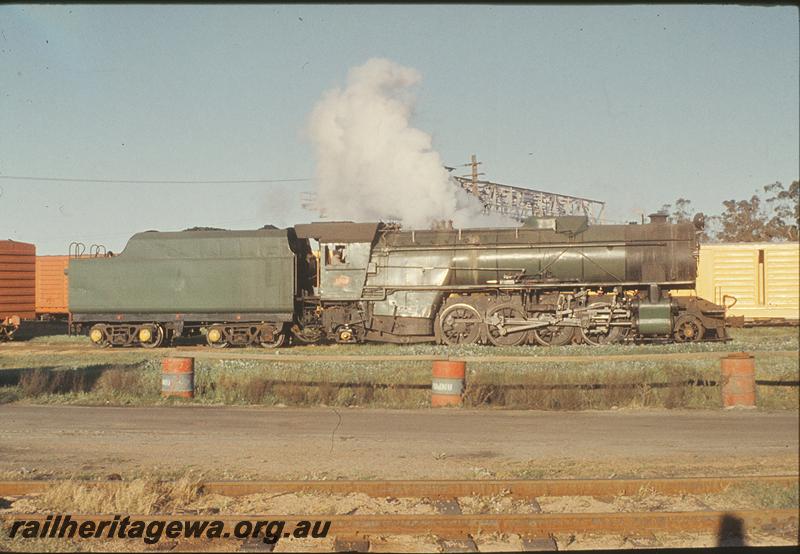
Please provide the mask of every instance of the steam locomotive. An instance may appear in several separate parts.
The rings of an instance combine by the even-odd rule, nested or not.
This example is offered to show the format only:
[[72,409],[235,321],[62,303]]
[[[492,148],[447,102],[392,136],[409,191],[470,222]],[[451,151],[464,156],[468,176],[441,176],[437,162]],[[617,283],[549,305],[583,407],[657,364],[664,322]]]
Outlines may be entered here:
[[287,343],[364,342],[518,345],[561,345],[578,342],[594,345],[632,341],[674,341],[727,340],[725,308],[695,296],[671,296],[670,291],[695,288],[699,223],[670,224],[665,216],[653,215],[648,224],[592,225],[582,216],[531,218],[519,228],[404,230],[396,225],[380,223],[324,222],[249,231],[220,231],[147,232],[134,234],[121,254],[108,258],[72,259],[69,265],[69,308],[73,325],[87,327],[91,342],[98,346],[126,346],[157,347],[181,336],[203,335],[211,347],[258,345],[271,349]]

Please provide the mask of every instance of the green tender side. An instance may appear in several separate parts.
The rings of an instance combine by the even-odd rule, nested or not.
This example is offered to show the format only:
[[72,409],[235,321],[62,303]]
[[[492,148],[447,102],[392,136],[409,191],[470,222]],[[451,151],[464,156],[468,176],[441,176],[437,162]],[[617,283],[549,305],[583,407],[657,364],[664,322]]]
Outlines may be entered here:
[[295,264],[286,230],[246,231],[148,232],[133,235],[122,254],[109,258],[71,259],[69,266],[69,310],[74,313],[260,313],[291,314],[294,308]]

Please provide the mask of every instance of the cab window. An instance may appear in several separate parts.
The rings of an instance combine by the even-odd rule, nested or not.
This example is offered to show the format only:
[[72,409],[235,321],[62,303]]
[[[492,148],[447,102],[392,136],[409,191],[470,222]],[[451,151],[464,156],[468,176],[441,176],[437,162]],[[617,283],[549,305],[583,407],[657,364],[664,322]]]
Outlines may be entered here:
[[342,244],[325,245],[325,260],[327,265],[342,265],[346,264],[346,245]]

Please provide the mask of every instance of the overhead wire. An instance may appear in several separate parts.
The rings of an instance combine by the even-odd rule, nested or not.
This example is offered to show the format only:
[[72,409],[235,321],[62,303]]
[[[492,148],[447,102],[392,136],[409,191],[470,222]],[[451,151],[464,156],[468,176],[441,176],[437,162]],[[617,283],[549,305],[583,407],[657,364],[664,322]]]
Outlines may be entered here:
[[85,178],[51,177],[22,176],[14,175],[0,175],[0,179],[5,180],[37,181],[58,182],[95,183],[136,184],[244,184],[267,183],[298,182],[305,182],[312,181],[312,178],[260,179],[227,179],[205,180],[174,180],[164,179],[148,180],[126,179]]

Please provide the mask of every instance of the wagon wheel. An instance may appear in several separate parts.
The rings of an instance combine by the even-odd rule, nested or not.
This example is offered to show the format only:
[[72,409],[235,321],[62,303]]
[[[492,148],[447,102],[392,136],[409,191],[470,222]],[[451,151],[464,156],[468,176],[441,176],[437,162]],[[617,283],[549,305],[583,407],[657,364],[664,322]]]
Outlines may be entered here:
[[478,311],[468,304],[455,304],[445,309],[441,314],[438,321],[441,333],[441,338],[443,343],[448,345],[469,344],[474,344],[478,339],[483,321]]
[[272,340],[267,341],[261,340],[259,342],[260,346],[264,348],[277,348],[283,345],[287,336],[282,332],[278,332],[273,335]]
[[580,335],[583,342],[590,345],[596,346],[608,344],[617,344],[623,342],[630,330],[630,327],[616,326],[609,326],[608,330],[604,331],[590,332],[593,330],[582,327],[580,329]]
[[[487,323],[487,334],[490,342],[496,346],[518,346],[526,339],[526,332],[510,332],[506,327],[506,334],[502,334],[501,327]],[[509,304],[501,304],[490,310],[486,319],[491,321],[494,317],[500,319],[501,323],[508,319],[525,319],[525,315],[519,307]]]
[[[156,324],[150,328],[144,327],[137,332],[141,347],[150,349],[158,347],[163,343],[165,336],[164,328],[160,325]],[[144,330],[148,332],[148,334],[143,335]]]
[[703,337],[705,333],[705,329],[700,319],[696,316],[689,314],[683,314],[677,318],[674,325],[673,334],[675,342],[693,342],[700,341]]
[[229,342],[221,340],[224,335],[224,330],[222,326],[212,326],[206,334],[206,338],[207,344],[213,348],[225,348],[229,346]]
[[108,338],[104,325],[97,324],[91,327],[88,335],[93,346],[99,348],[106,348],[112,346]]
[[571,343],[575,334],[575,328],[568,326],[547,326],[530,331],[536,343],[543,346],[562,346]]

